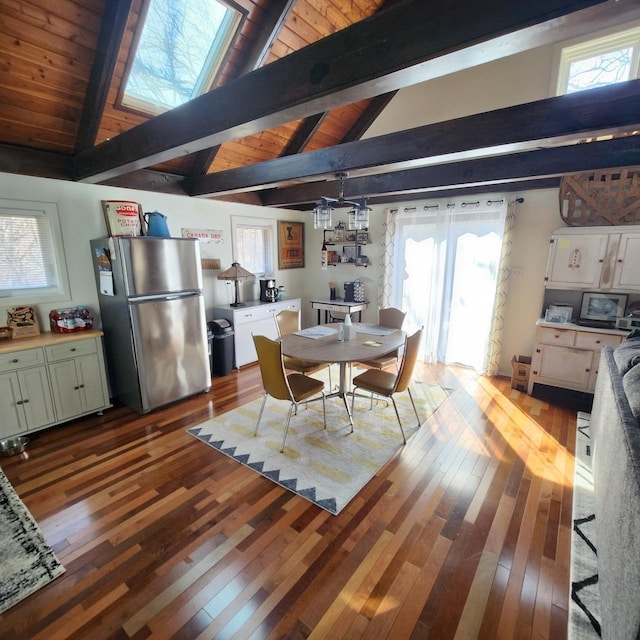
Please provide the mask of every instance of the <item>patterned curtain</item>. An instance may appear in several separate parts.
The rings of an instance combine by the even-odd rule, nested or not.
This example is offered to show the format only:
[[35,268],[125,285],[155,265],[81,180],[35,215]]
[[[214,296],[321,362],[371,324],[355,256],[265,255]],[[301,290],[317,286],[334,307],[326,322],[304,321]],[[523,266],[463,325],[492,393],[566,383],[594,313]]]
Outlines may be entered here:
[[381,309],[391,306],[393,267],[393,258],[395,243],[396,219],[397,209],[386,209],[384,226],[385,230],[381,237],[382,254],[380,260],[381,269],[380,273],[378,291],[378,308]]
[[482,373],[488,375],[498,375],[500,367],[500,358],[502,350],[502,338],[504,323],[504,315],[507,299],[507,289],[510,273],[510,267],[512,248],[512,236],[515,218],[515,198],[511,197],[508,201],[497,279],[491,326],[484,369]]

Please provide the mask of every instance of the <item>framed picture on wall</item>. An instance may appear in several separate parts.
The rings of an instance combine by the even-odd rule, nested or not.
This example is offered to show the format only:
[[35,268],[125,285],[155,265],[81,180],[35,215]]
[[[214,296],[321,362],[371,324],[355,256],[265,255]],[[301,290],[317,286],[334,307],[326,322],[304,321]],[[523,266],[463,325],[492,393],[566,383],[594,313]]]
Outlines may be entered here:
[[278,221],[278,269],[304,268],[305,264],[304,249],[304,222]]

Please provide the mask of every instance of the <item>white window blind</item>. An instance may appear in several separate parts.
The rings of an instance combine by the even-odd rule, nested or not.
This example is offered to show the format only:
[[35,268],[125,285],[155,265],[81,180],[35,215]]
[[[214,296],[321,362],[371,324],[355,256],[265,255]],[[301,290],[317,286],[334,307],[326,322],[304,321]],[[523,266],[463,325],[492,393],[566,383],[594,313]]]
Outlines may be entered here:
[[50,203],[29,203],[21,201],[10,201],[2,200],[0,204],[0,297],[6,299],[12,304],[60,299],[66,294],[66,278],[56,206]]

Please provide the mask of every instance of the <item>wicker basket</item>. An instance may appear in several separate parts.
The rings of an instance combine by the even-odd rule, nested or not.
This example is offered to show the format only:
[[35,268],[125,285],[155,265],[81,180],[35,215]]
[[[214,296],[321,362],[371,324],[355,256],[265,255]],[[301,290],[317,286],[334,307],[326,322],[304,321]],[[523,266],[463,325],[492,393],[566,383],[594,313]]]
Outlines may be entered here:
[[640,167],[625,167],[627,168],[595,171],[563,176],[559,190],[560,212],[563,221],[570,226],[616,225],[640,223]]

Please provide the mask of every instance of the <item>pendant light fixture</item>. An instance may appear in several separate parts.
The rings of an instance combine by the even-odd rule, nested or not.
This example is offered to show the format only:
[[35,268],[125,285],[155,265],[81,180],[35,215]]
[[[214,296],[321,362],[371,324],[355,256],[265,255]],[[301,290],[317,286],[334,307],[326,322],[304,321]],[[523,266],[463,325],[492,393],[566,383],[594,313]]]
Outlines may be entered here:
[[348,213],[348,228],[352,230],[369,228],[369,214],[371,210],[367,205],[365,197],[355,201],[348,200],[344,198],[344,181],[349,175],[345,172],[339,172],[334,175],[339,182],[339,194],[337,198],[326,196],[322,196],[313,210],[314,229],[327,229],[332,227],[332,211],[334,207],[343,204],[352,205],[352,209]]

